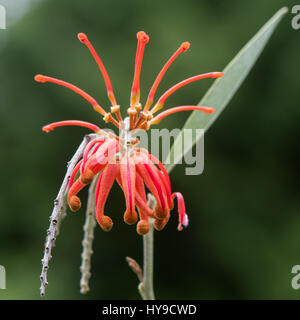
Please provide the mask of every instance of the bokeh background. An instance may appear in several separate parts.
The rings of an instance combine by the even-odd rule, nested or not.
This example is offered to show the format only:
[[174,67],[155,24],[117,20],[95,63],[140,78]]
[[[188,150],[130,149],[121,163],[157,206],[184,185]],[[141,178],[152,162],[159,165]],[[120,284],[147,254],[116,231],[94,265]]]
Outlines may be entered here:
[[[67,90],[53,85],[41,85],[33,81],[34,74],[41,73],[70,81],[95,96],[102,105],[108,106],[104,84],[88,51],[77,39],[77,32],[85,32],[98,50],[110,74],[118,101],[125,111],[128,105],[133,71],[137,31],[144,30],[152,37],[145,53],[142,74],[142,98],[144,98],[161,66],[182,41],[190,41],[192,45],[189,51],[178,59],[160,86],[158,95],[175,83],[189,76],[211,71],[221,71],[240,49],[277,10],[287,5],[289,10],[253,69],[224,112],[205,135],[205,170],[201,176],[184,176],[184,166],[177,166],[171,173],[173,189],[183,191],[191,225],[181,233],[176,231],[177,219],[175,215],[163,232],[155,234],[155,290],[158,299],[299,299],[300,291],[293,290],[290,283],[292,266],[300,263],[300,233],[299,140],[300,136],[299,79],[300,30],[293,30],[291,25],[293,1],[221,1],[188,0],[182,1],[88,0],[84,1],[50,0],[30,1],[0,1],[7,6],[7,30],[0,30],[0,144],[1,148],[0,237],[0,264],[5,266],[7,273],[7,290],[0,290],[0,299],[39,299],[39,279],[45,235],[53,202],[66,169],[66,164],[87,130],[74,127],[62,128],[46,135],[40,127],[55,120],[80,119],[101,125],[101,120],[88,104],[78,96]],[[125,255],[142,262],[142,241],[133,227],[123,224],[124,201],[122,193],[116,186],[109,198],[106,210],[116,223],[111,233],[105,233],[97,226],[92,265],[91,291],[84,297],[79,292],[81,241],[85,213],[84,208],[76,214],[70,213],[64,221],[54,249],[49,271],[46,299],[138,299],[137,280],[125,262]],[[169,99],[169,105],[196,104],[211,84],[212,80],[204,80],[185,87]],[[181,113],[162,122],[168,128],[181,128],[189,113]],[[83,191],[83,204],[86,195]]]

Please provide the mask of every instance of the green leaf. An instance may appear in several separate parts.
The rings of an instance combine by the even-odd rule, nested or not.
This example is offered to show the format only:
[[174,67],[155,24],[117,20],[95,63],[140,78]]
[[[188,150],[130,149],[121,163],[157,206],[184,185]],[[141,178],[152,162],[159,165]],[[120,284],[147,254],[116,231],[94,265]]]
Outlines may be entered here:
[[[277,12],[258,32],[240,51],[226,67],[224,70],[224,76],[214,81],[214,82],[198,105],[215,107],[215,113],[211,115],[204,114],[201,112],[194,111],[188,119],[182,129],[203,129],[207,130],[218,117],[224,109],[244,80],[259,56],[283,16],[288,12],[288,8],[284,7]],[[167,170],[170,172],[175,165],[180,162],[183,156],[190,151],[193,146],[204,134],[200,134],[192,140],[184,145],[182,154],[174,154],[174,150],[182,145],[182,130],[181,133],[176,139],[171,149],[170,154],[175,156],[172,163],[166,165]]]

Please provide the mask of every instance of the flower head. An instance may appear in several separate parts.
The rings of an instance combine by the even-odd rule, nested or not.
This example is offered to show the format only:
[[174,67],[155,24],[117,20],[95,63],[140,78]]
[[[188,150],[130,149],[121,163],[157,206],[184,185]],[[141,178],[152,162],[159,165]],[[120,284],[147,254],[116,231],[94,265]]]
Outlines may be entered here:
[[[137,225],[137,232],[142,235],[146,234],[149,230],[149,217],[154,219],[154,227],[158,230],[163,230],[170,217],[170,212],[174,205],[174,199],[177,197],[179,218],[178,230],[182,230],[182,226],[188,226],[188,217],[186,213],[184,199],[181,193],[177,192],[172,193],[170,179],[166,169],[159,159],[149,153],[146,149],[138,147],[138,139],[131,134],[131,130],[147,130],[167,116],[177,112],[191,110],[198,110],[208,114],[214,112],[213,108],[189,105],[174,107],[155,115],[159,110],[163,108],[168,97],[180,88],[192,82],[206,78],[217,78],[223,76],[222,72],[214,72],[194,76],[175,85],[165,92],[157,101],[155,105],[151,108],[159,84],[167,70],[178,56],[189,48],[189,42],[183,42],[160,71],[151,88],[144,107],[140,104],[140,78],[144,49],[149,40],[149,36],[145,32],[141,31],[136,34],[138,39],[135,61],[135,67],[129,107],[127,111],[128,116],[123,120],[115,97],[110,79],[101,59],[84,33],[78,33],[79,40],[88,47],[98,66],[103,77],[107,90],[107,94],[111,104],[110,112],[106,112],[94,98],[74,85],[58,79],[41,75],[36,75],[35,80],[42,83],[49,82],[64,86],[80,95],[91,104],[95,111],[101,114],[105,122],[110,122],[122,131],[120,137],[112,133],[108,133],[95,125],[84,121],[74,120],[55,122],[42,127],[43,131],[48,132],[58,127],[72,125],[86,127],[97,133],[97,137],[88,143],[84,151],[82,158],[75,167],[70,177],[68,191],[68,203],[71,210],[76,211],[80,209],[81,203],[78,194],[86,185],[97,179],[95,195],[95,208],[96,218],[103,231],[110,231],[113,226],[111,218],[104,211],[107,198],[115,181],[119,184],[125,196],[126,208],[124,215],[124,221],[128,224],[135,224],[139,218]],[[146,189],[152,193],[156,201],[156,208],[150,208],[147,203]]]

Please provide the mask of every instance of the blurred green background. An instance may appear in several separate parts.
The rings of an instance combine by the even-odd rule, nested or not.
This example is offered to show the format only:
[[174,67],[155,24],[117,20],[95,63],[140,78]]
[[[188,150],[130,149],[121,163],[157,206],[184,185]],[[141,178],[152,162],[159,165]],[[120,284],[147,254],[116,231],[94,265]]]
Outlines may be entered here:
[[[66,164],[87,130],[74,127],[62,128],[48,134],[41,132],[41,126],[54,121],[70,119],[81,119],[101,125],[102,121],[85,101],[68,90],[52,85],[37,84],[32,80],[35,74],[42,73],[69,81],[89,92],[104,106],[108,106],[104,84],[88,51],[77,39],[77,32],[85,32],[96,47],[109,72],[118,101],[125,111],[128,105],[133,71],[137,31],[145,30],[151,38],[145,52],[142,74],[142,100],[146,94],[162,65],[183,41],[191,41],[191,49],[176,61],[160,86],[157,96],[176,82],[193,75],[211,71],[221,71],[240,49],[279,8],[288,5],[289,12],[279,26],[254,68],[225,111],[205,136],[205,170],[201,176],[184,176],[184,166],[176,166],[171,175],[173,190],[183,191],[191,225],[181,233],[176,231],[177,219],[175,214],[163,232],[155,234],[155,290],[158,299],[296,299],[300,297],[300,291],[293,290],[290,283],[292,266],[300,263],[299,136],[300,138],[299,77],[300,32],[291,28],[291,9],[295,2],[278,0],[270,1],[209,1],[189,0],[178,2],[171,1],[105,0],[69,1],[65,0],[33,1],[22,15],[24,1],[14,0],[14,7],[7,11],[7,30],[0,30],[0,122],[1,128],[0,257],[0,264],[5,266],[7,274],[7,290],[0,290],[0,299],[39,299],[39,279],[44,241],[52,206],[66,168]],[[83,207],[77,214],[69,213],[64,221],[54,249],[49,271],[46,299],[138,299],[137,280],[125,262],[125,255],[142,262],[142,241],[133,227],[123,224],[124,199],[122,194],[116,186],[108,200],[107,211],[116,224],[110,233],[105,233],[97,226],[92,265],[91,291],[84,297],[79,292],[81,242],[85,212]],[[211,84],[211,80],[203,80],[183,88],[169,99],[169,105],[196,104]],[[189,113],[181,113],[162,122],[168,128],[181,128]],[[82,192],[83,204],[87,193]]]

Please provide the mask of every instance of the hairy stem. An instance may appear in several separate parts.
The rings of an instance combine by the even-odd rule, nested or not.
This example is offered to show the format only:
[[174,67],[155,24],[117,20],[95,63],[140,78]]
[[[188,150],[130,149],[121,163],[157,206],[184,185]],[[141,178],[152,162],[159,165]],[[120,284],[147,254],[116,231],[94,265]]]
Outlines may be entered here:
[[50,225],[47,231],[44,253],[42,260],[42,271],[40,277],[41,282],[40,293],[43,297],[45,294],[45,289],[48,283],[47,280],[47,273],[49,266],[49,262],[51,258],[51,251],[54,245],[57,233],[57,223],[61,220],[61,216],[64,211],[63,209],[66,205],[66,198],[65,196],[68,185],[69,178],[77,163],[80,159],[86,146],[90,141],[96,137],[94,133],[89,135],[85,136],[82,142],[75,153],[71,160],[69,161],[67,171],[57,196],[54,202],[54,207],[52,213],[50,217]]
[[94,236],[94,230],[96,225],[95,212],[95,193],[97,178],[94,178],[90,186],[89,191],[87,207],[86,212],[86,218],[85,223],[83,228],[84,232],[84,238],[82,242],[83,250],[81,257],[82,258],[81,263],[80,269],[81,273],[80,288],[80,292],[85,295],[89,290],[89,280],[91,276],[91,257],[93,253],[92,247]]

